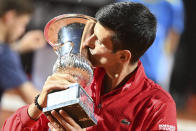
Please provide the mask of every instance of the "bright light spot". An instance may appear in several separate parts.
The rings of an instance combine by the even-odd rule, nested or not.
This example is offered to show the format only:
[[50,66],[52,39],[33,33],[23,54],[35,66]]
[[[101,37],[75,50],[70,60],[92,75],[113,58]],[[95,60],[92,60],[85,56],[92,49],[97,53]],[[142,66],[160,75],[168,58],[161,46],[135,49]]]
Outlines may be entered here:
[[100,60],[101,65],[102,64],[106,64],[108,60],[106,59],[108,58],[102,57]]
[[119,77],[119,74],[115,74],[115,78]]

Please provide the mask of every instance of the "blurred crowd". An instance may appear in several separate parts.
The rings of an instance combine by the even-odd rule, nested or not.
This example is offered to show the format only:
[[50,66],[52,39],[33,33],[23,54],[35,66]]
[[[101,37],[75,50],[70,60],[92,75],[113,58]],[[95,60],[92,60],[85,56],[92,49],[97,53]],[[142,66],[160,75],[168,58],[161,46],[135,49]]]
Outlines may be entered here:
[[[194,56],[196,36],[196,24],[194,14],[194,6],[196,2],[193,0],[184,1],[186,0],[92,0],[34,0],[32,6],[32,10],[29,14],[28,18],[23,25],[23,30],[25,31],[18,32],[13,27],[18,25],[12,17],[14,17],[14,12],[7,12],[2,15],[1,11],[6,5],[0,4],[0,54],[1,55],[0,62],[0,97],[7,93],[13,92],[21,97],[26,103],[30,103],[32,99],[41,89],[48,75],[52,73],[53,65],[57,57],[52,48],[46,42],[44,39],[43,34],[44,27],[49,20],[56,16],[63,14],[70,13],[85,14],[90,16],[94,16],[95,12],[103,5],[113,2],[126,1],[140,2],[147,6],[155,15],[158,22],[157,35],[153,44],[141,59],[147,76],[160,85],[172,95],[176,103],[178,112],[189,112],[192,116],[196,115],[196,79],[194,75],[196,72],[196,63],[194,60]],[[9,34],[19,34],[14,40],[8,40],[8,36],[4,39],[5,34],[2,30],[7,30],[3,24],[6,20],[9,21],[13,20],[11,29]],[[6,50],[14,52],[14,56],[11,55],[9,59],[7,58],[4,47],[5,43],[10,43]],[[0,122],[7,118],[2,118],[0,113]],[[5,110],[1,109],[2,114]],[[20,70],[17,72],[13,72],[16,70]],[[10,66],[9,62],[13,63]],[[15,77],[20,80],[15,80]],[[17,55],[17,61],[15,58]]]

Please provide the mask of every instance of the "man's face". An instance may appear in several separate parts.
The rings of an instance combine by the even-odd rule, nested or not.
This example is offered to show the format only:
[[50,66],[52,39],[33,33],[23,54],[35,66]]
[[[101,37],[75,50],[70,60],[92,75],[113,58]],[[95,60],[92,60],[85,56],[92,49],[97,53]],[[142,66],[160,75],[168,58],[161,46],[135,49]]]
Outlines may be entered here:
[[13,18],[12,16],[12,21],[11,19],[8,25],[7,36],[7,42],[11,43],[17,40],[25,31],[27,25],[30,19],[30,15],[26,14],[22,15],[17,15],[15,14]]
[[94,30],[94,32],[90,37],[84,44],[83,46],[84,48],[89,50],[89,56],[88,56],[93,66],[98,67],[109,68],[113,66],[117,63],[116,59],[117,57],[116,53],[113,53],[112,39],[111,41],[111,39],[114,34],[115,33],[111,30],[102,26],[100,23],[96,23]]

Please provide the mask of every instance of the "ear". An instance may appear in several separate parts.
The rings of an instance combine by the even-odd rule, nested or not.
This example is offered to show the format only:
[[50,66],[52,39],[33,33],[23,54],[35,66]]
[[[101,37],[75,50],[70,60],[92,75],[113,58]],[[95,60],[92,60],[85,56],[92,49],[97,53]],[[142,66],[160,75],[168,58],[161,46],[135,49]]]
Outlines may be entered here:
[[132,56],[130,51],[128,50],[121,50],[117,52],[118,57],[120,62],[125,63],[125,62],[129,62],[131,60],[131,56]]
[[6,24],[7,23],[13,22],[13,18],[14,19],[16,15],[16,11],[12,10],[10,10],[6,12],[3,16],[3,20]]

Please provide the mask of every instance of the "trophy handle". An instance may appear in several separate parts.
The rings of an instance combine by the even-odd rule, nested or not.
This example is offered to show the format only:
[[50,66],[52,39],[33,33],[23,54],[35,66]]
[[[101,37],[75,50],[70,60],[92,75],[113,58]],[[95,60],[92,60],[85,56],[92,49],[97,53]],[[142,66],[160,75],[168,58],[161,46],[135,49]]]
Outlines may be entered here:
[[[86,15],[80,14],[65,14],[55,17],[49,21],[46,25],[44,29],[44,35],[47,42],[53,47],[58,43],[58,33],[61,28],[75,22],[79,23],[84,24],[86,29],[85,30],[89,29],[89,27],[86,27],[86,25],[89,26],[88,22],[92,23],[96,23],[96,19],[92,17]],[[86,37],[83,37],[83,39],[86,38]],[[86,36],[86,34],[84,35]]]

